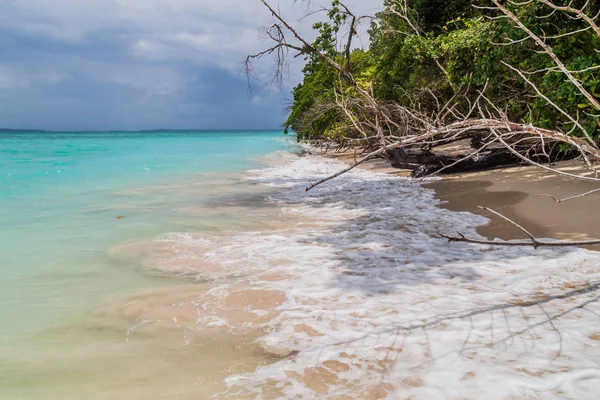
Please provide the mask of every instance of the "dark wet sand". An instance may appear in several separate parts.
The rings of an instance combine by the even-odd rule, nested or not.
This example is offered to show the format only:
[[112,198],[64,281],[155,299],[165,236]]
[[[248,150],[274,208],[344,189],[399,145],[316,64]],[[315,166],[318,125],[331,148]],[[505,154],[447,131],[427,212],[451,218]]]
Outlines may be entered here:
[[[444,175],[443,179],[423,183],[423,187],[435,189],[437,198],[442,201],[441,207],[455,211],[476,213],[490,219],[490,223],[477,229],[480,234],[491,239],[498,238],[505,240],[527,238],[522,231],[500,218],[479,208],[488,207],[506,216],[521,225],[538,238],[553,238],[567,240],[587,240],[600,238],[600,193],[558,204],[552,198],[542,195],[549,194],[556,198],[561,199],[580,194],[599,188],[599,184],[564,177],[530,166],[518,166],[469,173]],[[395,169],[383,160],[374,160],[361,165],[361,168],[403,176],[408,176],[411,171]],[[566,172],[581,172],[580,164],[571,161],[560,163],[557,168]],[[354,160],[353,155],[334,155],[334,157],[350,163]]]
[[[584,193],[600,187],[598,184],[563,177],[528,166],[523,166],[464,174],[450,175],[439,181],[425,184],[423,186],[435,189],[437,198],[444,202],[442,207],[457,211],[466,211],[486,216],[491,220],[489,224],[478,229],[481,235],[491,238],[510,239],[527,237],[519,230],[505,221],[478,208],[484,206],[499,212],[521,225],[537,237],[576,240],[585,240],[600,237],[600,193],[558,204],[551,198],[542,194],[549,194],[557,198],[564,198]],[[573,168],[573,163],[564,163],[559,168],[568,170]]]

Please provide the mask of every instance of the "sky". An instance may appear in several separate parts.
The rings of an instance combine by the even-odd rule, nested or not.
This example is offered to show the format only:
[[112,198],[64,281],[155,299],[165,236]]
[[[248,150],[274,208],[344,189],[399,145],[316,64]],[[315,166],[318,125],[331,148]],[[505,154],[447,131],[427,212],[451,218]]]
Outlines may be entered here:
[[[260,30],[274,21],[259,0],[0,0],[0,127],[55,130],[226,129],[270,129],[279,127],[285,119],[285,107],[290,101],[289,91],[301,78],[299,60],[293,65],[290,78],[283,89],[255,84],[253,93],[249,93],[246,78],[242,72],[243,57],[266,47]],[[307,10],[292,0],[270,0],[293,24],[310,37],[311,20],[300,20]],[[374,12],[380,0],[348,0],[347,4],[361,14]],[[269,60],[258,65],[257,75],[266,77],[273,65]]]

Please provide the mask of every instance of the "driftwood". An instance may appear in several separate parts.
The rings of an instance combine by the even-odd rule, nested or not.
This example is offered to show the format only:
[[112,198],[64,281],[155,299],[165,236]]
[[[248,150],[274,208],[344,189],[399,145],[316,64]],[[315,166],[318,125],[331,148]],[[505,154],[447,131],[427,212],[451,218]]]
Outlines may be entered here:
[[464,154],[454,155],[437,154],[431,151],[418,149],[410,149],[398,148],[387,152],[386,156],[394,168],[412,169],[411,178],[418,178],[425,177],[442,170],[445,173],[453,173],[480,170],[519,163],[521,160],[504,148],[494,149],[490,151],[465,158]]
[[450,242],[460,242],[484,245],[503,246],[532,246],[536,249],[540,247],[562,247],[585,246],[600,245],[600,239],[596,239],[579,241],[574,241],[554,240],[550,241],[538,239],[526,229],[511,219],[496,211],[486,207],[478,207],[497,216],[514,226],[523,232],[530,239],[526,240],[505,241],[503,240],[491,240],[474,238],[468,237],[461,232],[457,232],[457,236],[453,236],[445,234],[440,234],[440,237],[447,239]]

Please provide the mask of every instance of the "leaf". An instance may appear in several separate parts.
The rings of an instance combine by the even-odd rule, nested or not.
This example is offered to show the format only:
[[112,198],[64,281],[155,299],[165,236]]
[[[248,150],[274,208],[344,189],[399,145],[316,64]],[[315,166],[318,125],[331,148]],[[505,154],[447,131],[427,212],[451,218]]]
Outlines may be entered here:
[[589,107],[589,106],[590,105],[581,103],[576,106],[581,109]]

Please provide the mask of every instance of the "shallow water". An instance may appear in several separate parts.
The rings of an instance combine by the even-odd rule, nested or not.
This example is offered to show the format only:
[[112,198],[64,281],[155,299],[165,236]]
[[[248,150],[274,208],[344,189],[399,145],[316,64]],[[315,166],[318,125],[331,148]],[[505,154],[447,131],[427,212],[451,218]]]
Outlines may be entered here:
[[[13,346],[0,356],[0,399],[166,399],[368,399],[597,399],[600,395],[600,268],[600,253],[577,249],[498,248],[448,243],[437,235],[457,231],[476,236],[476,227],[487,222],[483,217],[438,208],[432,192],[409,180],[375,172],[355,170],[306,194],[306,185],[341,169],[343,164],[333,160],[279,151],[254,162],[252,171],[214,175],[196,189],[192,180],[167,179],[120,189],[118,194],[129,202],[139,200],[152,223],[168,220],[156,233],[106,242],[102,260],[113,269],[136,277],[136,285],[106,293],[83,313],[71,310],[60,320],[28,336],[28,349]],[[116,211],[131,219],[119,203],[93,206],[114,223]]]
[[[159,271],[145,269],[139,257],[114,257],[109,249],[135,241],[151,241],[168,232],[203,232],[242,231],[262,226],[270,220],[263,212],[245,212],[248,206],[264,203],[264,197],[271,189],[243,181],[241,177],[246,170],[263,166],[262,157],[273,152],[296,148],[292,142],[278,132],[188,132],[184,133],[82,133],[4,134],[0,137],[0,321],[0,399],[80,398],[81,391],[98,392],[97,398],[106,398],[111,390],[131,398],[148,398],[145,390],[135,388],[143,379],[154,380],[160,375],[165,379],[182,371],[182,364],[193,364],[195,352],[187,348],[178,351],[171,332],[154,336],[141,344],[126,342],[128,330],[133,326],[94,315],[93,310],[124,296],[151,288],[176,284],[177,280]],[[205,339],[201,353],[213,360],[202,365],[209,365],[222,359],[236,362],[251,353],[252,345],[245,345],[249,338],[219,338],[208,352]],[[163,351],[174,351],[173,362],[180,367],[166,371],[161,365],[169,361]],[[214,349],[233,343],[240,348],[241,355],[236,351],[219,352]],[[119,379],[105,388],[101,387],[110,375]],[[124,369],[137,372],[123,374]],[[95,398],[88,392],[84,398]]]

